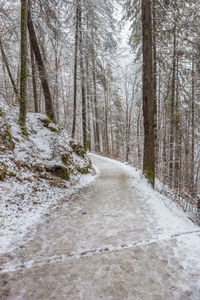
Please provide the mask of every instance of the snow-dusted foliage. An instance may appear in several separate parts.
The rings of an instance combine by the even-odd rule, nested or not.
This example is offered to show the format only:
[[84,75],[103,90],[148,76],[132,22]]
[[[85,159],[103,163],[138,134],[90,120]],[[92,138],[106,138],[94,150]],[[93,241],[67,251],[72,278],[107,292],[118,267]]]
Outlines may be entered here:
[[1,101],[0,113],[0,208],[0,252],[13,240],[13,237],[20,233],[24,234],[24,229],[36,222],[41,216],[45,214],[50,207],[55,207],[58,202],[62,199],[66,199],[76,188],[84,185],[89,182],[94,178],[94,174],[89,157],[85,153],[83,147],[77,142],[71,139],[67,132],[49,120],[45,115],[29,113],[27,116],[27,127],[28,137],[23,136],[17,121],[18,119],[18,109],[8,105]]

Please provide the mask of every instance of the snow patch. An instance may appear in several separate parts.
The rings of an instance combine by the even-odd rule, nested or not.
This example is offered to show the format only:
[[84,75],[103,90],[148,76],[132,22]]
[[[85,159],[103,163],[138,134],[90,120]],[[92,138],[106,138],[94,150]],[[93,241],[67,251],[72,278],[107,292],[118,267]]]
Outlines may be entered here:
[[[14,143],[14,149],[8,149],[6,144],[0,139],[0,162],[6,166],[6,177],[0,183],[0,253],[4,253],[13,249],[16,245],[17,241],[21,241],[32,225],[40,221],[42,217],[53,212],[59,203],[67,201],[68,197],[79,189],[91,183],[96,178],[94,170],[91,166],[90,160],[86,154],[82,158],[74,151],[70,145],[71,140],[77,147],[81,147],[76,141],[72,140],[66,131],[57,125],[49,121],[45,115],[41,114],[27,113],[27,124],[28,138],[23,137],[18,123],[18,108],[9,106],[2,100],[0,103],[0,109],[2,113],[0,117],[0,122],[4,124],[9,132],[6,132],[12,139]],[[45,168],[59,166],[69,169],[70,177],[70,182],[46,172]],[[48,126],[44,126],[41,120],[49,122]],[[83,175],[80,170],[84,170],[84,172],[89,174]],[[62,158],[62,154],[66,160],[66,165]],[[4,132],[0,132],[1,138]]]

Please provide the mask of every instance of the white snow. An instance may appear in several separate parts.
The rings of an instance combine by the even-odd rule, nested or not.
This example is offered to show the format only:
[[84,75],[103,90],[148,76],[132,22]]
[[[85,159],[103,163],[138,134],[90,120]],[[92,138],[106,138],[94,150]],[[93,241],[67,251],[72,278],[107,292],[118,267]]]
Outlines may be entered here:
[[[138,190],[142,198],[150,203],[156,215],[160,228],[163,234],[170,234],[175,232],[179,232],[190,230],[194,230],[194,228],[200,228],[192,222],[186,215],[181,208],[180,208],[169,198],[165,196],[153,189],[142,174],[141,170],[137,170],[137,169],[127,164],[126,162],[124,163],[105,157],[102,157],[102,159],[110,161],[114,164],[117,164],[125,170],[130,176],[130,185]],[[91,154],[94,156],[98,156],[99,155]]]
[[[55,293],[57,297],[63,298],[63,295],[72,295],[70,299],[75,299],[77,295],[77,281],[73,278],[79,278],[82,284],[78,289],[85,299],[97,299],[100,291],[106,298],[126,299],[126,292],[132,300],[136,294],[135,299],[181,299],[198,300],[200,292],[200,263],[199,259],[200,239],[200,228],[189,220],[184,212],[168,198],[153,190],[139,171],[129,165],[111,159],[89,154],[97,167],[97,172],[100,176],[92,186],[75,196],[74,201],[62,204],[62,209],[58,209],[51,217],[46,228],[42,227],[32,235],[33,239],[31,243],[27,243],[25,250],[18,250],[19,258],[15,250],[15,256],[11,261],[5,258],[5,263],[2,268],[3,273],[16,271],[12,282],[14,296],[24,288],[22,282],[26,282],[25,298],[33,288],[31,278],[35,278],[33,267],[37,267],[37,271],[45,269],[49,270],[43,278],[45,282],[59,282],[59,289]],[[117,297],[116,290],[117,286],[123,287],[121,297]],[[44,296],[52,294],[46,288]],[[40,283],[34,291],[39,294]],[[71,276],[71,281],[66,281],[66,276]],[[51,277],[53,267],[55,277]],[[21,269],[25,272],[16,272]],[[109,289],[114,285],[113,291]],[[36,248],[39,241],[40,247]],[[42,288],[48,285],[43,284]]]
[[[63,201],[67,201],[66,199],[71,195],[95,180],[96,176],[90,174],[79,176],[79,183],[70,186],[66,189],[49,187],[49,185],[44,179],[40,185],[40,190],[32,194],[32,187],[27,183],[20,184],[16,182],[0,183],[0,197],[1,201],[0,206],[0,224],[1,222],[0,231],[0,253],[4,253],[12,250],[12,246],[16,248],[16,243],[21,241],[32,225],[34,225],[39,222],[44,215],[49,213],[59,205]],[[19,204],[20,200],[24,203]]]
[[[26,234],[30,227],[40,221],[42,217],[52,211],[61,201],[65,201],[74,192],[92,182],[96,177],[94,173],[83,175],[77,172],[76,167],[83,168],[88,162],[87,156],[83,159],[72,152],[72,148],[69,145],[70,138],[67,132],[61,129],[56,125],[51,122],[51,126],[60,132],[57,134],[44,127],[40,119],[44,119],[45,115],[29,113],[27,117],[27,128],[29,135],[29,139],[25,139],[21,134],[20,129],[17,123],[18,113],[18,109],[14,107],[10,107],[1,100],[0,108],[6,116],[6,121],[10,128],[15,146],[14,151],[0,152],[1,163],[5,163],[9,167],[7,171],[14,175],[6,178],[4,181],[0,181],[0,253],[4,253],[16,246],[17,241],[22,240],[24,235]],[[61,180],[61,186],[55,184],[57,179],[51,181],[41,178],[33,170],[22,167],[18,168],[16,164],[37,165],[43,166],[44,165],[52,166],[56,164],[63,164],[59,156],[63,153],[67,153],[68,150],[74,167],[70,182]]]
[[[156,239],[167,240],[174,236],[178,236],[177,243],[178,244],[174,251],[177,252],[175,256],[179,261],[183,268],[183,272],[187,273],[187,275],[190,270],[192,275],[192,269],[196,270],[200,270],[200,261],[199,257],[200,245],[200,227],[193,223],[187,216],[182,209],[176,205],[177,204],[167,197],[154,190],[151,186],[147,181],[140,170],[137,170],[133,167],[124,163],[108,158],[103,157],[102,159],[106,160],[118,165],[124,169],[129,174],[130,178],[130,184],[134,190],[136,189],[141,197],[144,201],[150,204],[152,211],[149,211],[150,220],[151,218],[157,221],[153,223],[157,226],[157,227],[152,234],[154,235]],[[195,284],[195,288],[197,284],[200,294],[200,278],[195,278],[199,280]],[[181,258],[184,257],[184,263]]]

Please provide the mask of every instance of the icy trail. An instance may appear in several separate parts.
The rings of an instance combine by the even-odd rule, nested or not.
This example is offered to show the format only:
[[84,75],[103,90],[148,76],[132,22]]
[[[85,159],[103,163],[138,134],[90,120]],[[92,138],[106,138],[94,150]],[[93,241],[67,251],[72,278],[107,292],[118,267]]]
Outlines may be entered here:
[[101,299],[132,299],[136,300],[181,299],[199,300],[200,294],[200,264],[199,260],[200,240],[200,229],[194,225],[173,205],[169,208],[163,204],[163,199],[148,186],[144,180],[140,178],[137,172],[123,164],[107,159],[92,155],[92,161],[99,171],[99,178],[89,186],[75,194],[58,209],[37,226],[34,231],[25,237],[20,247],[13,252],[7,254],[0,258],[0,299],[78,299],[90,300]]

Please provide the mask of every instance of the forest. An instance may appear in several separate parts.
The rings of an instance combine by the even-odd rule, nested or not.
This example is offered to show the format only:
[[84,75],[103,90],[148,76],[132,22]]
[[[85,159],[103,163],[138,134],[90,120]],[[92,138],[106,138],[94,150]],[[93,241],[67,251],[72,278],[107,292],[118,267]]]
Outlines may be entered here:
[[199,262],[200,234],[200,69],[200,0],[0,0],[0,299],[85,299],[137,299],[141,300],[168,299],[198,300],[200,293],[200,266]]
[[[152,1],[152,14],[149,9],[150,1],[144,1],[142,11],[140,1],[72,1],[41,1],[22,1],[21,28],[20,32],[19,1],[1,1],[1,35],[0,39],[1,57],[1,96],[12,105],[20,105],[20,115],[19,120],[24,128],[26,111],[44,112],[54,121],[60,124],[89,150],[119,158],[131,163],[138,168],[142,168],[144,153],[155,166],[155,176],[177,194],[187,198],[189,202],[194,202],[198,193],[199,175],[199,136],[198,132],[199,120],[199,67],[200,53],[199,30],[199,0],[173,1],[168,0]],[[143,112],[143,88],[147,90],[147,106],[152,107]],[[146,58],[147,68],[145,75],[150,82],[144,87],[145,83],[143,76],[143,57]],[[128,24],[129,31],[125,41],[119,30]],[[142,34],[142,12],[147,14],[147,22],[153,25],[143,24]],[[150,130],[149,139],[144,147],[144,134]],[[142,42],[142,36],[147,44],[147,49]],[[151,159],[148,152],[153,153]],[[142,113],[150,115],[144,117]]]

